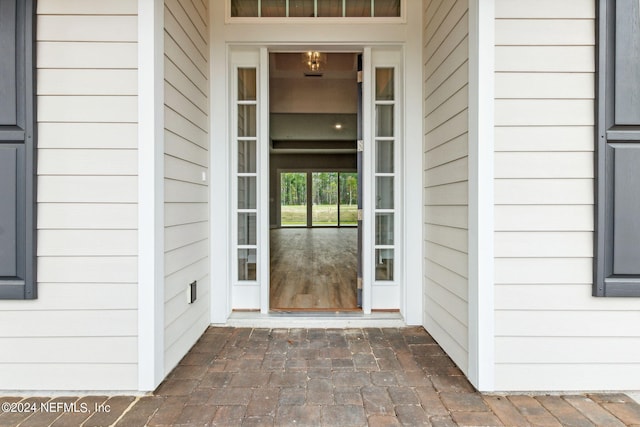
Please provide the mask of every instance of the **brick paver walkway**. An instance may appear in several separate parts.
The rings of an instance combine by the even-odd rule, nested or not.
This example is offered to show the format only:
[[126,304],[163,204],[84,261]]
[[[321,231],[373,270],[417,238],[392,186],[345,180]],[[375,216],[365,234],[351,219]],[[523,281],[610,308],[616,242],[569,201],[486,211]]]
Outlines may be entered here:
[[0,426],[171,426],[402,426],[625,426],[640,425],[640,406],[624,394],[600,394],[560,396],[484,395],[475,391],[458,369],[423,328],[357,329],[260,329],[211,327],[153,395],[141,397],[106,396],[41,398],[0,397],[0,402],[46,402],[54,408],[64,408],[64,403],[90,408],[88,412],[66,410],[25,413],[0,412]]

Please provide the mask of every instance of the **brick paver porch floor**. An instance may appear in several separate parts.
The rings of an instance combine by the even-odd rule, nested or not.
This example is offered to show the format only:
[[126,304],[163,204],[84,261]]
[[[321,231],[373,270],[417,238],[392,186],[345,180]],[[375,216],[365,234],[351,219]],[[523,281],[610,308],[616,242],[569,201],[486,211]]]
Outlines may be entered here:
[[90,408],[109,406],[110,411],[68,412],[53,411],[28,414],[0,412],[0,426],[187,426],[401,426],[609,426],[640,425],[640,406],[624,394],[552,395],[484,395],[475,391],[462,374],[423,328],[307,329],[264,329],[211,327],[202,337],[153,395],[141,397],[101,396],[38,398],[4,397],[0,402],[35,401],[67,402],[85,403]]

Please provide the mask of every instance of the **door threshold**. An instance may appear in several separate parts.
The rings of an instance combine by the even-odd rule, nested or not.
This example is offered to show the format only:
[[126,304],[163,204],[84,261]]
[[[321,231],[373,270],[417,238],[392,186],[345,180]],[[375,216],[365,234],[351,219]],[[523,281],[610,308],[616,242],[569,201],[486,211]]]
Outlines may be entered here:
[[342,313],[362,313],[362,308],[291,308],[289,307],[285,308],[281,308],[275,307],[270,309],[270,313],[327,313],[331,314]]
[[374,312],[370,314],[365,314],[360,311],[347,312],[343,311],[330,312],[326,311],[272,311],[266,314],[258,312],[232,312],[226,322],[226,326],[239,327],[274,328],[366,328],[370,327],[381,328],[405,327],[406,325],[402,316],[399,312]]

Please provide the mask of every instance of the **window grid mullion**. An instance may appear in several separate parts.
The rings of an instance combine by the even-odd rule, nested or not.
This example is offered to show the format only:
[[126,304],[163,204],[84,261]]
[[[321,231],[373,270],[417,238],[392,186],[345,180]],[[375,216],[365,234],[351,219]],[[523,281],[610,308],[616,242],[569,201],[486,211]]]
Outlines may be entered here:
[[[254,236],[256,244],[240,244],[239,236],[240,228],[240,218],[244,215],[251,214],[255,217],[256,225],[259,214],[257,208],[238,208],[240,197],[239,193],[240,185],[240,180],[244,178],[254,178],[256,183],[255,193],[254,197],[258,198],[257,189],[259,171],[253,172],[239,172],[237,159],[234,163],[236,190],[235,217],[235,260],[237,279],[237,283],[255,283],[258,279],[257,275],[258,243],[258,235]],[[255,94],[256,99],[242,100],[238,98],[236,88],[235,103],[236,107],[235,124],[234,128],[235,154],[236,160],[240,155],[240,143],[248,141],[258,141],[257,128],[257,123],[254,124],[256,133],[256,136],[239,136],[237,130],[242,120],[245,120],[245,126],[247,118],[239,116],[240,110],[242,106],[255,106],[256,110],[258,109],[258,93]],[[249,240],[250,236],[248,229],[243,229],[243,233],[247,234],[243,237]],[[261,0],[258,0],[258,15],[261,16]],[[251,264],[253,264],[253,274],[250,274],[251,268]],[[239,79],[236,74],[236,81],[239,85]],[[257,151],[257,142],[253,149]],[[239,273],[244,270],[243,276]],[[240,251],[245,251],[242,256]],[[257,158],[257,152],[253,156]],[[248,126],[252,126],[249,122]]]

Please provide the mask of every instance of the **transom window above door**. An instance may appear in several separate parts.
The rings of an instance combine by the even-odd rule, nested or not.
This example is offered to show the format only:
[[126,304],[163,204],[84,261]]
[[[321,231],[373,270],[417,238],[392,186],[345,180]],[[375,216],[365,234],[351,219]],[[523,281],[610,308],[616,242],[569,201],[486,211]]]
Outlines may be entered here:
[[277,17],[300,18],[324,18],[328,17],[363,18],[401,17],[401,0],[231,0],[231,18],[244,17]]

